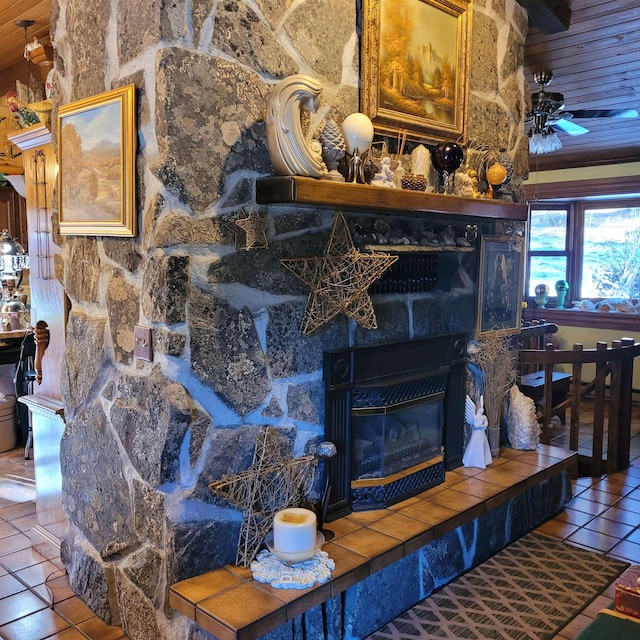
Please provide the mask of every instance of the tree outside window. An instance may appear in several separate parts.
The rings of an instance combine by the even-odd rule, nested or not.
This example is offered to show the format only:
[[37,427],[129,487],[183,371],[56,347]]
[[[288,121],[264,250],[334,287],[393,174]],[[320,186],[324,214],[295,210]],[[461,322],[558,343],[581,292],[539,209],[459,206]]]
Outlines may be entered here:
[[555,306],[555,283],[559,280],[568,280],[570,289],[565,306],[571,306],[571,300],[613,298],[640,299],[640,201],[636,199],[623,201],[581,202],[536,204],[531,207],[526,297],[532,302],[537,284],[545,284],[549,287],[550,307]]

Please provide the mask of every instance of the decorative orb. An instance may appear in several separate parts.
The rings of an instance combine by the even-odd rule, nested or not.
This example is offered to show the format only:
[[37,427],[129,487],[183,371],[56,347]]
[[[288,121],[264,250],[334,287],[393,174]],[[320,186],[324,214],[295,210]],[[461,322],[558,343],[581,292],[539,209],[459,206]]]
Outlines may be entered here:
[[500,185],[504,183],[507,177],[507,169],[501,164],[496,162],[491,165],[486,171],[486,176],[487,180],[491,185],[496,186]]
[[431,157],[434,167],[439,171],[455,172],[462,164],[464,157],[463,149],[456,143],[452,142],[446,142],[437,145]]
[[537,284],[535,288],[535,295],[538,296],[543,296],[548,294],[549,293],[549,289],[548,285],[544,284]]
[[569,283],[565,280],[558,280],[555,284],[555,289],[557,292],[564,291],[568,291],[569,287]]
[[346,117],[341,126],[342,133],[345,141],[347,152],[352,156],[356,151],[361,154],[368,150],[373,140],[374,132],[373,125],[369,117],[362,113],[353,113]]
[[334,443],[329,441],[322,441],[318,446],[317,453],[319,457],[326,458],[330,458],[336,455],[337,449]]

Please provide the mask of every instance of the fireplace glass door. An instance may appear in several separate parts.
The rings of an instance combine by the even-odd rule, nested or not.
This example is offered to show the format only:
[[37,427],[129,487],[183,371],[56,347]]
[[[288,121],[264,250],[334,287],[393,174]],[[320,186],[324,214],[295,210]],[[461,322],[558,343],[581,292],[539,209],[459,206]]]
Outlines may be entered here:
[[375,386],[366,385],[358,386],[354,389],[352,404],[352,481],[393,476],[419,464],[435,459],[442,455],[444,419],[443,403],[447,380],[446,373],[415,380],[411,380],[387,385],[379,383]]
[[323,375],[326,391],[325,438],[336,445],[337,454],[325,462],[328,484],[327,523],[353,511],[382,509],[444,482],[445,470],[461,466],[464,417],[464,372],[466,364],[466,334],[458,333],[325,352]]

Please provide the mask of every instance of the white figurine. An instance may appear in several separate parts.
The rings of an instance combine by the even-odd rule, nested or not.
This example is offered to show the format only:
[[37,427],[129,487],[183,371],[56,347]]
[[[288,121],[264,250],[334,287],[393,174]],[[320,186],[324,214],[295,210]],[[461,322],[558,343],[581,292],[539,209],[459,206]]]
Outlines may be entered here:
[[466,395],[465,406],[465,416],[466,422],[473,425],[471,436],[462,459],[464,467],[474,467],[484,469],[492,462],[492,456],[486,433],[488,424],[488,420],[484,412],[484,398],[481,396],[477,407],[468,395]]
[[319,81],[309,75],[297,74],[285,78],[272,89],[267,105],[267,111],[265,120],[269,155],[276,175],[295,175],[318,178],[323,177],[328,173],[322,157],[321,150],[307,142],[303,133],[301,119],[303,109],[315,113],[320,105],[323,88]]
[[535,450],[540,441],[540,435],[541,429],[537,417],[534,401],[526,396],[518,389],[517,385],[513,385],[510,390],[510,398],[509,407],[506,416],[509,442],[514,449],[525,450]]

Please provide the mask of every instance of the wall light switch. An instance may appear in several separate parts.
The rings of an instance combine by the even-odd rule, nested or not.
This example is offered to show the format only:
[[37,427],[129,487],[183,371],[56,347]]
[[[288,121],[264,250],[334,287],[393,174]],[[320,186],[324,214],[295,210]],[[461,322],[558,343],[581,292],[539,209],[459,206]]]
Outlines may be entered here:
[[151,331],[151,327],[134,326],[134,357],[138,359],[145,360],[151,362],[153,358],[152,342]]

